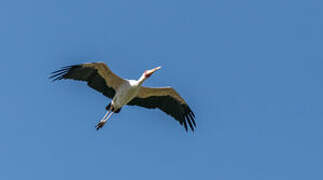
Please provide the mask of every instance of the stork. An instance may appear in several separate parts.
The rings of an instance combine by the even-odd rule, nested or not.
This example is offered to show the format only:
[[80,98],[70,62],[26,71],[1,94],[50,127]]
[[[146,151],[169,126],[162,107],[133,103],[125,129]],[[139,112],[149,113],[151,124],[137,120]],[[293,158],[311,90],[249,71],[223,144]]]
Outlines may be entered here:
[[67,66],[51,73],[50,79],[56,80],[69,79],[87,82],[88,86],[100,92],[104,95],[112,100],[106,107],[107,111],[103,117],[96,126],[97,131],[104,126],[113,113],[119,113],[121,109],[124,105],[132,105],[139,106],[150,109],[158,108],[172,117],[176,120],[188,131],[188,125],[193,132],[196,127],[195,115],[182,97],[171,87],[161,87],[155,88],[142,86],[145,80],[149,78],[152,74],[162,67],[157,67],[153,69],[144,71],[138,80],[127,80],[120,77],[111,71],[107,65],[101,62],[95,62],[93,63],[89,63]]

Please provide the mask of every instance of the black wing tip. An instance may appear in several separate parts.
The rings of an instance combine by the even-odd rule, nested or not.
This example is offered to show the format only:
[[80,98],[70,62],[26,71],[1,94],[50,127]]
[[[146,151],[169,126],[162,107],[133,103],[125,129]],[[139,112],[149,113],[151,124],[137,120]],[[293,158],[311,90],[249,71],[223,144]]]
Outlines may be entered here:
[[59,80],[65,79],[64,78],[64,76],[73,69],[80,67],[82,66],[80,65],[72,65],[70,66],[66,66],[59,69],[50,73],[49,79],[52,79],[52,82]]
[[189,107],[190,106],[185,105],[184,108],[185,112],[184,110],[184,115],[183,120],[181,124],[184,125],[185,131],[188,132],[188,128],[187,123],[189,126],[191,131],[194,132],[196,128],[195,116],[193,112]]

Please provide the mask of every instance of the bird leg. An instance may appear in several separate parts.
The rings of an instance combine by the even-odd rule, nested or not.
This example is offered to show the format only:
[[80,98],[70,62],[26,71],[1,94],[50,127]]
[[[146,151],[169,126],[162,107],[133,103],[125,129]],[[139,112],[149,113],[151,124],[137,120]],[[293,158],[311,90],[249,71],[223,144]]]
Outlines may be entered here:
[[112,105],[111,107],[100,121],[96,126],[97,131],[98,130],[104,126],[107,121],[111,116],[113,113],[112,111],[111,113],[112,109]]

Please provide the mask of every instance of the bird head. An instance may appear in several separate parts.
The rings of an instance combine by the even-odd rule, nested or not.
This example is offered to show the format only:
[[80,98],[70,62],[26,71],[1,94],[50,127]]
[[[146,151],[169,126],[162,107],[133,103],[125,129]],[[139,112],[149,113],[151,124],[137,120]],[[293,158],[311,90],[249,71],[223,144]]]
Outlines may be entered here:
[[159,67],[153,68],[155,69],[147,70],[144,72],[144,76],[146,79],[150,77],[153,73],[162,68],[161,67],[160,65]]

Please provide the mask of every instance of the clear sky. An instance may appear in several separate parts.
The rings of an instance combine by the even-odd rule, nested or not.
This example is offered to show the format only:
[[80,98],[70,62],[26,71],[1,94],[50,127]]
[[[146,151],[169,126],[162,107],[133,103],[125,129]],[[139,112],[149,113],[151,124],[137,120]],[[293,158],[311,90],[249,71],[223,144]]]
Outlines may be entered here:
[[[323,23],[323,2],[318,0],[273,0],[269,1],[247,0],[165,0],[161,1],[139,0],[101,0],[97,1],[83,0],[66,1],[62,0],[49,1],[35,0],[28,1],[2,0],[0,4],[1,93],[0,150],[0,180],[9,180],[108,179],[119,180],[136,179],[141,180],[190,179],[253,180],[319,180],[323,179]],[[102,60],[116,73],[125,78],[137,79],[144,70],[161,65],[163,69],[155,73],[145,84],[151,86],[173,86],[187,101],[195,113],[198,127],[195,133],[188,133],[172,118],[157,110],[148,110],[137,107],[125,107],[100,131],[95,131],[95,125],[105,113],[105,106],[111,101],[80,82],[66,81],[52,83],[47,79],[50,72],[63,66]]]

